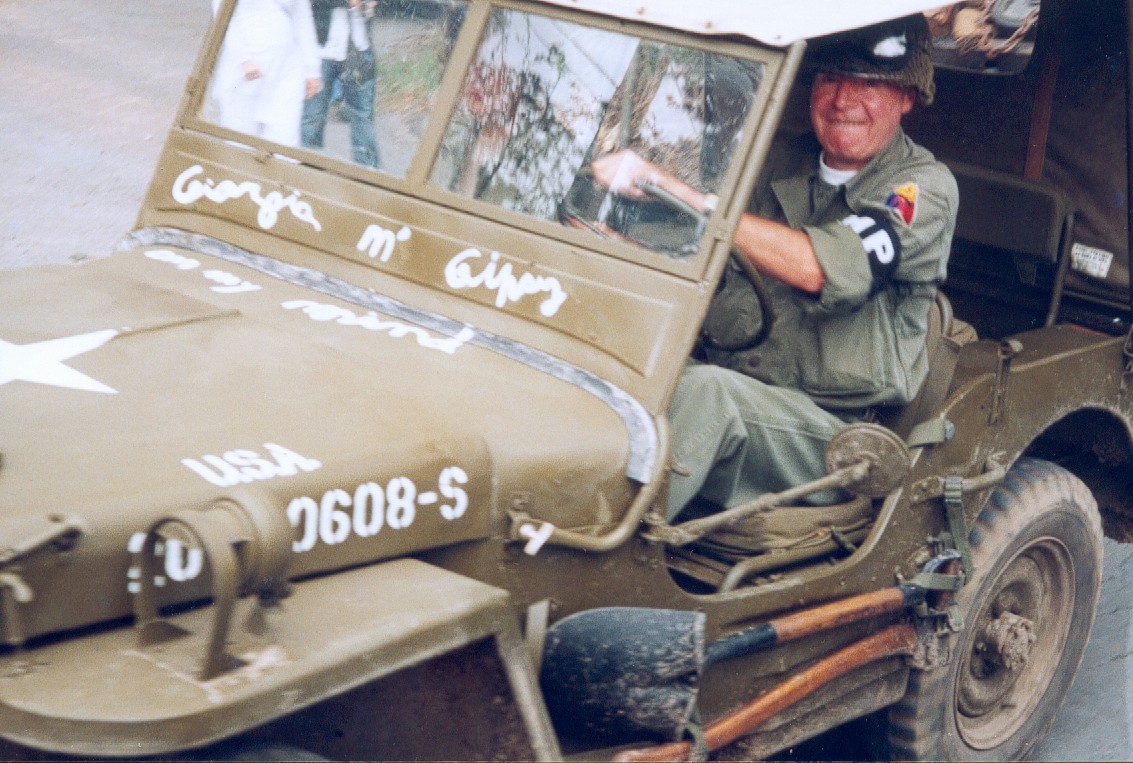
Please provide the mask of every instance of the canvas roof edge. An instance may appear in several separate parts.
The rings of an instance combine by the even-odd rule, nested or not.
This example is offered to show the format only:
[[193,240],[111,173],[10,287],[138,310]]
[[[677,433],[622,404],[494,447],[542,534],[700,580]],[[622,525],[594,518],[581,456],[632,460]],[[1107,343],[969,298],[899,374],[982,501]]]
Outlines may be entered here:
[[745,37],[775,47],[787,46],[799,40],[820,37],[919,12],[930,11],[953,4],[936,0],[872,0],[868,3],[839,0],[798,0],[788,3],[778,0],[746,0],[742,4],[729,0],[704,0],[694,3],[683,0],[539,0],[547,4],[704,35]]

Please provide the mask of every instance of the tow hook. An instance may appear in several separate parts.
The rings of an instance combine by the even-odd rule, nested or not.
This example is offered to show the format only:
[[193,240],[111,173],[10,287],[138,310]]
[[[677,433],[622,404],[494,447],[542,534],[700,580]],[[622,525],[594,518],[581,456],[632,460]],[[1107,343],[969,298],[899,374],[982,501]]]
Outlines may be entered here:
[[208,680],[243,664],[240,659],[228,653],[230,623],[237,598],[244,592],[257,593],[261,605],[268,605],[287,595],[288,584],[286,570],[292,555],[292,530],[283,513],[276,509],[270,497],[245,490],[217,501],[204,511],[182,510],[158,518],[132,548],[133,558],[129,573],[129,590],[133,596],[136,626],[141,647],[147,647],[187,633],[160,615],[157,590],[165,584],[164,556],[174,549],[167,537],[184,537],[192,541],[211,571],[214,617],[207,633],[197,634],[204,639],[203,657],[198,674],[199,680]]

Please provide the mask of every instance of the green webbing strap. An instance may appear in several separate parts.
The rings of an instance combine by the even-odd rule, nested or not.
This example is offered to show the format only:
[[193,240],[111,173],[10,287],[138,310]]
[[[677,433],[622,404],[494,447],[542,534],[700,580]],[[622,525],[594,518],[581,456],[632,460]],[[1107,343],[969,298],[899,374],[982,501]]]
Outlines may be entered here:
[[706,738],[700,716],[699,706],[696,706],[690,716],[685,732],[691,739],[691,743],[689,757],[689,761],[707,761],[709,752]]
[[912,448],[943,443],[951,439],[954,433],[954,427],[951,422],[943,419],[930,419],[914,426],[906,439],[907,446]]
[[953,543],[961,558],[961,566],[965,576],[970,579],[972,572],[972,562],[963,503],[963,477],[952,475],[945,478],[943,489],[943,498],[946,510],[946,514]]
[[962,588],[965,582],[965,575],[953,575],[942,573],[933,573],[923,572],[916,575],[909,583],[927,590],[956,592]]

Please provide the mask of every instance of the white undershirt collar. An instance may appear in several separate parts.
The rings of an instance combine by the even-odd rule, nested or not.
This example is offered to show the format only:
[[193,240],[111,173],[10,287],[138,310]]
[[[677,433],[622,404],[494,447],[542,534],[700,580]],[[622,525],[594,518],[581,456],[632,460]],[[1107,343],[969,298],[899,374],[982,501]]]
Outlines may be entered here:
[[824,153],[819,156],[819,177],[826,183],[832,186],[838,187],[846,184],[857,174],[858,170],[839,170],[830,167],[824,162]]

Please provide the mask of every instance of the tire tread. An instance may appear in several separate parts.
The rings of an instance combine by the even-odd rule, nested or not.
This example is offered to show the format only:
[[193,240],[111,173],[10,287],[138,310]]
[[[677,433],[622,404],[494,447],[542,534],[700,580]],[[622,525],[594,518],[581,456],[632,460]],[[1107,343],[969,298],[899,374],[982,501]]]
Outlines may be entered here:
[[[1070,501],[1080,506],[1088,525],[1088,534],[1094,544],[1095,559],[1102,558],[1102,525],[1096,502],[1088,487],[1071,472],[1053,463],[1025,456],[1015,463],[981,510],[969,532],[969,541],[973,552],[1009,542],[1015,532],[1022,529],[1031,517],[1022,509],[1040,498]],[[939,747],[944,730],[941,726],[943,717],[938,711],[939,697],[932,697],[930,672],[912,669],[905,697],[889,709],[889,753],[894,760],[940,760],[948,758]],[[1095,569],[1094,609],[1100,589],[1101,564]],[[1021,756],[1029,752],[1030,748],[1020,751]]]

